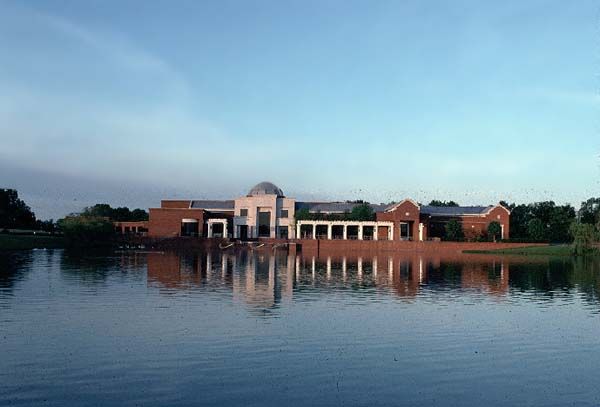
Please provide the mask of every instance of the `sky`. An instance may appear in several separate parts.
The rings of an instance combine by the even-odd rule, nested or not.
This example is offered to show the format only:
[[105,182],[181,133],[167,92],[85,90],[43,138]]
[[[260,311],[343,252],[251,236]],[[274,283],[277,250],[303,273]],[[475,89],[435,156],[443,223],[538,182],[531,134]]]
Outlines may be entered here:
[[0,187],[15,187],[40,218],[57,218],[98,202],[144,208],[159,206],[161,198],[231,198],[243,195],[255,184],[268,179],[296,199],[363,199],[377,203],[410,197],[419,201],[452,199],[464,205],[550,200],[577,205],[583,200],[600,194],[600,3],[596,1],[355,1],[351,0],[253,1],[20,1],[0,0]]

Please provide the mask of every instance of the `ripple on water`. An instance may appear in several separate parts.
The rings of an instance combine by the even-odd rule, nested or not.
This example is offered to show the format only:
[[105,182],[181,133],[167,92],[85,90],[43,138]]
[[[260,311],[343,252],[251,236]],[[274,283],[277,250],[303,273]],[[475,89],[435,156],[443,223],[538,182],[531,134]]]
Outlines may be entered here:
[[0,369],[0,404],[30,405],[263,405],[567,405],[598,405],[599,397],[594,374],[600,358],[599,290],[599,264],[540,260],[524,263],[500,259],[462,262],[397,256],[321,258],[308,258],[266,253],[116,254],[79,256],[57,250],[14,253],[0,261],[0,344],[4,352]]

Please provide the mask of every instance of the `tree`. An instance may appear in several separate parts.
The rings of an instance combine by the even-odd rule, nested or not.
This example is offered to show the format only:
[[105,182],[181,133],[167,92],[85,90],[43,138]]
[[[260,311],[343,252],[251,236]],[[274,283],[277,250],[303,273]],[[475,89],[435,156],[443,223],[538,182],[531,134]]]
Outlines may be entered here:
[[539,241],[544,240],[546,234],[544,225],[540,219],[535,218],[530,220],[527,224],[527,237],[532,240]]
[[11,189],[0,189],[0,229],[8,228],[27,229],[32,229],[36,228],[36,219],[35,215],[23,200],[19,199],[17,190]]
[[569,231],[571,224],[576,220],[576,213],[574,208],[569,205],[565,205],[561,206],[557,206],[553,208],[550,214],[550,218],[548,224],[548,239],[552,242],[558,242],[562,243],[572,241],[572,236]]
[[591,253],[595,251],[595,250],[592,244],[598,240],[598,233],[593,224],[581,223],[573,222],[570,226],[569,232],[573,238],[573,242],[572,251],[574,255],[583,255]]
[[586,224],[596,224],[600,219],[600,198],[591,198],[586,201],[582,202],[580,209],[578,212],[580,222]]
[[457,207],[460,205],[454,201],[450,200],[451,201],[432,200],[429,204],[429,206],[444,207]]
[[137,208],[132,211],[131,210],[131,215],[130,217],[132,221],[147,221],[149,218],[148,212],[142,209]]
[[527,205],[522,204],[518,205],[514,204],[508,204],[505,202],[501,202],[501,204],[511,211],[510,218],[510,233],[511,237],[524,239],[529,237],[528,232],[528,222],[532,219],[531,208]]
[[350,220],[359,221],[370,221],[374,220],[375,216],[372,207],[367,203],[362,203],[355,206],[350,213]]
[[488,235],[494,242],[501,237],[502,229],[501,224],[495,221],[491,221],[487,229]]
[[295,212],[295,219],[296,221],[307,220],[311,220],[311,214],[308,208],[302,208]]
[[148,220],[148,214],[145,210],[137,208],[132,211],[127,207],[121,207],[113,208],[108,204],[104,203],[102,204],[97,204],[93,206],[85,208],[81,215],[89,217],[101,217],[109,219],[113,221],[143,221]]
[[68,216],[58,221],[58,225],[63,232],[66,244],[70,246],[83,247],[100,246],[109,244],[114,236],[114,230],[112,222],[103,217],[97,217],[78,215],[76,216]]
[[445,236],[446,240],[453,241],[459,241],[464,238],[464,234],[461,223],[453,219],[448,222],[445,226]]
[[112,207],[108,204],[97,204],[91,207],[86,207],[81,214],[82,216],[91,217],[102,217],[112,219],[113,217],[113,211]]

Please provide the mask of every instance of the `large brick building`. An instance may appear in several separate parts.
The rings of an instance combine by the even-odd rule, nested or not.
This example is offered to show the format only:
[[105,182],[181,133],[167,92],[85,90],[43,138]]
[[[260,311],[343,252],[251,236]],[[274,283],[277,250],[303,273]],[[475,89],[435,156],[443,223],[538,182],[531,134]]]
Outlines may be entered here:
[[367,221],[323,220],[295,220],[295,213],[300,210],[327,215],[348,213],[360,203],[336,202],[302,202],[285,196],[280,188],[269,182],[261,182],[252,188],[247,195],[233,200],[162,200],[160,208],[149,208],[148,236],[154,237],[194,236],[205,237],[227,237],[239,239],[267,238],[298,239],[307,238],[381,240],[415,240],[419,241],[443,237],[446,223],[454,219],[462,225],[466,239],[474,239],[485,234],[489,224],[494,221],[501,225],[501,238],[509,238],[509,211],[502,206],[441,207],[421,205],[410,199],[391,205],[370,205],[375,215],[375,220]]

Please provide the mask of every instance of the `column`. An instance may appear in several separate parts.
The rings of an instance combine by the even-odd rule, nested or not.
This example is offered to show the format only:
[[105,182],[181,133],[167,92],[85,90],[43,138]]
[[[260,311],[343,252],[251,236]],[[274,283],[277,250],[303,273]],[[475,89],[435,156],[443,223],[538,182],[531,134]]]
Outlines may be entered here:
[[312,237],[314,239],[316,239],[316,223],[312,223],[314,224],[311,226],[313,226]]
[[378,240],[378,225],[375,225],[373,229],[373,240]]
[[347,226],[345,223],[343,226],[343,240],[347,240]]
[[296,228],[296,234],[295,238],[298,239],[302,238],[301,237],[301,224],[299,223],[297,223]]
[[208,235],[207,233],[208,238],[212,238],[212,224],[209,220],[208,225]]
[[395,225],[392,223],[389,227],[389,231],[388,229],[389,235],[389,240],[394,240],[394,229]]
[[358,227],[358,240],[363,240],[363,228],[362,224],[359,224]]
[[330,223],[328,224],[327,225],[327,238],[328,240],[332,240],[332,224]]
[[423,230],[424,228],[423,223],[419,223],[419,241],[423,241],[424,240],[423,237]]

